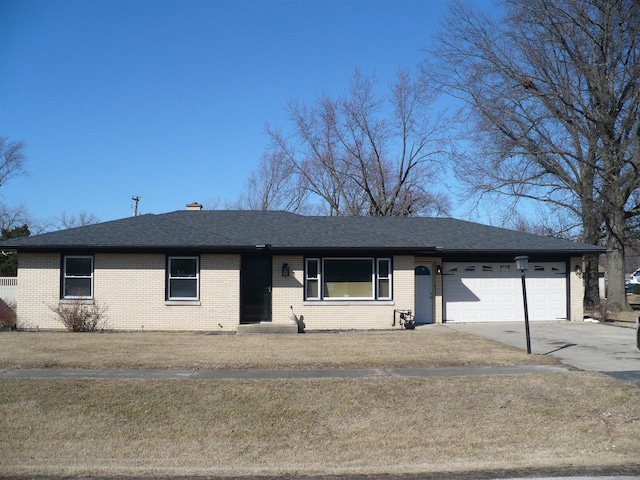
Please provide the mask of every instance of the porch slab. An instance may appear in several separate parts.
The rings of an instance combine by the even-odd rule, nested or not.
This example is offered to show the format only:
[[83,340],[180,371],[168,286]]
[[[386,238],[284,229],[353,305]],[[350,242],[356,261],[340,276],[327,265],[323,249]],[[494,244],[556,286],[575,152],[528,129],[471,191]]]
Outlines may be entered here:
[[261,322],[259,323],[238,325],[236,334],[298,334],[298,324],[284,324],[269,322]]

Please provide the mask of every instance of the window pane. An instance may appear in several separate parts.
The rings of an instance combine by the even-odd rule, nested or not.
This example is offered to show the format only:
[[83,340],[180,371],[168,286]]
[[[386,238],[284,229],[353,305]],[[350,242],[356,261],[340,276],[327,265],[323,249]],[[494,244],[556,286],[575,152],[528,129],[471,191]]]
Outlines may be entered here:
[[192,278],[196,277],[197,263],[196,259],[192,258],[178,259],[178,258],[170,259],[170,277],[183,277]]
[[318,280],[308,280],[307,283],[307,290],[306,294],[307,298],[319,298],[318,284]]
[[318,276],[318,261],[319,260],[311,259],[307,261],[307,278],[317,278]]
[[385,259],[382,259],[378,261],[378,271],[379,277],[388,278],[389,276],[389,260]]
[[390,283],[388,279],[381,279],[383,280],[379,280],[379,288],[378,297],[381,298],[389,298],[391,297],[390,292]]
[[65,276],[91,276],[92,271],[92,258],[88,257],[66,257],[65,262]]
[[329,259],[325,261],[325,269],[324,274],[327,281],[336,282],[370,282],[372,274],[372,261],[369,259]]
[[324,297],[342,297],[373,298],[373,293],[372,275],[373,273],[373,263],[371,259],[330,259],[324,261]]
[[66,278],[65,280],[64,297],[91,297],[91,279],[79,278]]
[[197,280],[193,279],[172,279],[170,281],[169,294],[170,298],[197,298]]
[[[431,275],[431,274],[428,268],[424,266],[419,266],[415,268],[415,275]],[[454,269],[453,271],[457,270],[458,269]]]

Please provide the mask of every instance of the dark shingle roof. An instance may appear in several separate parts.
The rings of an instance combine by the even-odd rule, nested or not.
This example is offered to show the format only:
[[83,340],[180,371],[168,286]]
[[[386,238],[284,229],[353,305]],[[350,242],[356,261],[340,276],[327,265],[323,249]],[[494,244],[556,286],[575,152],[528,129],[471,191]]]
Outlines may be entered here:
[[178,211],[159,215],[149,214],[66,230],[0,242],[0,248],[22,251],[66,251],[77,249],[100,251],[161,251],[185,249],[207,251],[240,251],[262,245],[281,251],[366,249],[425,252],[437,250],[443,252],[507,252],[515,251],[571,253],[577,254],[602,252],[601,248],[564,240],[530,234],[449,218],[403,217],[311,217],[275,211]]

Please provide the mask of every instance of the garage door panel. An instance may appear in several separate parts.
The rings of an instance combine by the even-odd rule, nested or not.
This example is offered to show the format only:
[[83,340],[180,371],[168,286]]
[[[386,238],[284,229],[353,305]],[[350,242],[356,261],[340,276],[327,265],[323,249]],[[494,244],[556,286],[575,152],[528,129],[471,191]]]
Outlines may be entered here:
[[451,279],[454,280],[449,283],[448,287],[457,300],[461,302],[476,302],[480,299],[473,293],[474,287],[473,282],[465,281],[463,282],[461,278],[456,280]]
[[[445,274],[443,278],[444,317],[446,321],[474,322],[507,321],[522,321],[524,317],[521,280],[520,273],[513,268],[505,264],[477,263],[447,263],[444,267]],[[560,262],[531,264],[526,276],[527,297],[530,321],[566,319],[567,307],[565,264]]]

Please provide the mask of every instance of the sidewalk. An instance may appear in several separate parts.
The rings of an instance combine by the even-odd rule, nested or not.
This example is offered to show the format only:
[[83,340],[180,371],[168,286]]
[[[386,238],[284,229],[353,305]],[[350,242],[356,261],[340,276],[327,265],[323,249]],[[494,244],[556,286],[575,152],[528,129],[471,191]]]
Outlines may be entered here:
[[569,367],[553,365],[520,365],[516,366],[426,368],[354,369],[285,370],[182,370],[122,369],[91,370],[87,369],[0,369],[0,379],[97,379],[195,380],[228,379],[294,379],[339,378],[388,377],[435,377],[458,376],[501,375],[516,375],[538,373],[553,373],[569,371]]

